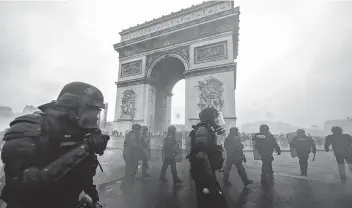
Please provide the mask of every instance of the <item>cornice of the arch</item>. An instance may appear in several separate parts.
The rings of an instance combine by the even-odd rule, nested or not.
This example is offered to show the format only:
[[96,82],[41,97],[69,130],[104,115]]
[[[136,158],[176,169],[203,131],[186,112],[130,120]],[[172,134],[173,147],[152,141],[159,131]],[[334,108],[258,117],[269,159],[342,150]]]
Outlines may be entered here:
[[147,77],[150,77],[151,73],[152,70],[157,63],[162,60],[168,57],[174,57],[178,59],[184,64],[185,70],[186,71],[189,67],[189,62],[190,56],[189,52],[190,48],[188,44],[187,46],[183,46],[175,48],[165,51],[158,52],[150,54],[146,56],[146,64],[147,74],[146,72]]

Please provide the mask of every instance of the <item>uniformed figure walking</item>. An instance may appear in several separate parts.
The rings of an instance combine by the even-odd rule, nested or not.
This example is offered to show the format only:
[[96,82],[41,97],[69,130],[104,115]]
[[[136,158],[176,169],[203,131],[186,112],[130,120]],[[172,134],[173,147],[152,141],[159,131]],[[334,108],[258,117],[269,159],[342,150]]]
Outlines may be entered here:
[[191,149],[190,154],[185,158],[188,158],[190,162],[190,170],[191,176],[195,182],[196,194],[198,205],[199,208],[227,208],[227,203],[216,177],[215,171],[222,169],[224,158],[222,154],[223,150],[222,146],[216,144],[218,136],[223,134],[225,131],[219,124],[224,123],[223,119],[221,119],[220,113],[214,108],[208,107],[201,110],[199,114],[200,122],[196,125],[192,126],[193,129],[190,134],[191,144]]
[[103,134],[97,125],[100,110],[105,107],[102,93],[94,86],[81,82],[74,82],[64,86],[56,100],[38,107],[43,112],[20,116],[10,123],[10,127],[5,134],[3,139],[5,143],[2,148],[1,157],[4,164],[5,180],[5,186],[1,193],[1,197],[7,204],[8,208],[49,208],[59,208],[80,206],[78,199],[81,193],[85,192],[93,200],[89,207],[98,205],[99,196],[93,181],[99,163],[96,154],[102,155],[106,148],[109,136]]
[[342,128],[338,126],[334,126],[331,130],[333,134],[327,136],[325,140],[325,149],[328,153],[331,150],[329,149],[330,145],[332,145],[338,166],[339,173],[341,178],[342,182],[345,182],[347,178],[345,168],[345,161],[348,163],[350,171],[352,172],[352,137],[348,134],[343,134],[343,130]]
[[150,176],[147,171],[149,169],[148,162],[150,151],[150,150],[149,131],[147,126],[142,126],[141,128],[140,147],[140,151],[141,153],[140,158],[142,161],[142,177],[143,179]]
[[296,149],[297,155],[299,159],[299,162],[301,174],[303,176],[307,176],[307,171],[309,154],[312,150],[313,154],[316,154],[316,147],[314,142],[312,138],[307,136],[306,135],[304,130],[302,129],[298,129],[297,132],[297,136],[293,138],[292,142],[291,143],[292,147]]
[[241,141],[241,137],[239,135],[239,131],[237,127],[232,127],[229,134],[226,138],[224,144],[224,149],[225,147],[227,157],[226,158],[226,165],[224,171],[223,181],[225,186],[230,186],[232,185],[229,180],[229,176],[233,163],[236,166],[238,173],[244,184],[244,186],[246,186],[253,183],[253,181],[248,179],[245,168],[244,169],[243,162],[247,163],[246,162],[246,158],[243,152],[244,145],[243,145]]
[[273,135],[269,132],[269,126],[265,124],[264,124],[260,126],[260,132],[255,134],[252,139],[255,144],[254,148],[256,148],[257,149],[262,161],[262,167],[261,182],[263,185],[272,183],[274,181],[272,163],[274,159],[274,157],[272,156],[274,149],[279,156],[281,154],[281,150]]
[[125,180],[133,179],[135,176],[138,170],[138,165],[140,153],[140,148],[139,144],[140,138],[141,125],[139,124],[133,124],[132,126],[132,130],[127,133],[125,137],[123,153],[123,157],[125,161]]
[[172,125],[168,127],[168,130],[166,138],[164,140],[163,150],[164,154],[164,159],[159,179],[163,181],[167,181],[165,177],[168,166],[170,165],[174,183],[180,183],[182,182],[180,178],[178,176],[176,166],[176,158],[175,160],[176,155],[180,152],[180,148],[175,136],[176,132],[176,127]]

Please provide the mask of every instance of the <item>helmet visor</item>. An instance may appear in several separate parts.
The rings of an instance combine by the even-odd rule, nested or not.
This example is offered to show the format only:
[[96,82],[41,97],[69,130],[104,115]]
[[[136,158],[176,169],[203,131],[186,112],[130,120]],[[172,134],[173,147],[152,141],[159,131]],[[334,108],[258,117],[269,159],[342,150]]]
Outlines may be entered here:
[[90,108],[88,107],[92,108],[105,109],[105,104],[103,102],[91,101],[85,101],[87,107]]
[[89,109],[85,109],[80,115],[78,121],[78,125],[82,127],[83,128],[91,129],[94,128],[99,128],[98,121],[99,121],[100,109],[92,108],[87,108]]

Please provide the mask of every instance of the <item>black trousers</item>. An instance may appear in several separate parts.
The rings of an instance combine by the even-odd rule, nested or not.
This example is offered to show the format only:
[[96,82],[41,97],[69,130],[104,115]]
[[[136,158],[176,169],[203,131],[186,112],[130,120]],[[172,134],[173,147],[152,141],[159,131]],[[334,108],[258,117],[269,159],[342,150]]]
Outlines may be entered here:
[[307,175],[308,160],[309,156],[310,155],[304,154],[300,154],[302,155],[298,155],[299,160],[300,170],[302,175]]
[[272,163],[274,159],[272,155],[264,155],[266,156],[262,156],[262,168],[261,181],[263,182],[272,181],[274,179],[273,176],[274,171],[273,173]]
[[208,195],[205,195],[203,192],[204,187],[203,184],[198,183],[195,181],[196,194],[197,202],[197,207],[200,208],[227,208],[228,206],[226,199],[223,193],[219,183],[217,183],[217,191],[213,191],[215,192]]
[[223,179],[224,181],[228,181],[229,180],[229,176],[233,163],[236,166],[238,173],[242,181],[245,183],[249,180],[248,179],[245,168],[244,169],[243,163],[241,159],[237,159],[229,157],[226,160],[226,165],[224,169],[224,175]]
[[174,181],[178,179],[178,175],[177,173],[175,157],[171,157],[167,158],[168,157],[164,158],[163,165],[162,165],[160,177],[165,177],[167,169],[169,165],[171,166],[171,170],[173,177],[173,179]]

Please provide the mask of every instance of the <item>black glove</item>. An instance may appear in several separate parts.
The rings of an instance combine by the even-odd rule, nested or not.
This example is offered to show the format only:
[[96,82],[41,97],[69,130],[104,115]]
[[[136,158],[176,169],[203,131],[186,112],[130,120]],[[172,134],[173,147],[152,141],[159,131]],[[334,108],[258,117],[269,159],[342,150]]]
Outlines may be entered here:
[[328,152],[331,150],[329,148],[325,148],[325,151]]
[[244,156],[243,158],[243,162],[246,163],[247,163],[246,157]]
[[281,150],[279,150],[278,152],[277,150],[277,155],[281,155]]
[[107,144],[111,136],[99,133],[92,133],[85,139],[87,144],[89,147],[91,152],[95,153],[96,154],[103,155],[104,152],[107,146]]

